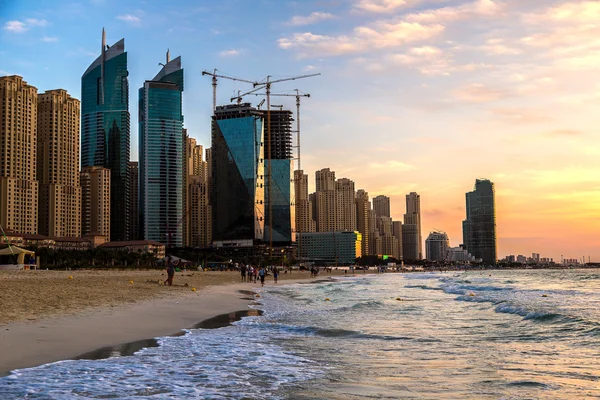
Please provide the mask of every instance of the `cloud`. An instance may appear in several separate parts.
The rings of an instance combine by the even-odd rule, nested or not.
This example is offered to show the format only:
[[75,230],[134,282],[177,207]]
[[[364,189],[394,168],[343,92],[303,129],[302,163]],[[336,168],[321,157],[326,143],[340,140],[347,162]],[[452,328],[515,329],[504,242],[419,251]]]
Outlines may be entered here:
[[495,108],[490,110],[491,114],[503,120],[513,124],[530,124],[545,123],[553,120],[552,118],[546,114],[536,110],[521,108]]
[[377,13],[387,13],[399,9],[414,6],[419,4],[423,0],[360,0],[354,5],[354,9],[358,11],[363,11]]
[[406,171],[415,169],[416,168],[412,165],[401,162],[399,161],[391,160],[386,162],[380,163],[370,163],[368,168],[375,169],[381,169],[401,171]]
[[444,24],[449,22],[477,17],[494,17],[503,12],[503,7],[499,2],[491,0],[476,0],[476,1],[458,6],[450,6],[437,9],[433,9],[407,15],[406,18],[408,21],[424,23],[440,23]]
[[49,43],[54,42],[58,42],[59,39],[56,37],[48,37],[46,36],[41,38],[41,41]]
[[278,46],[283,49],[300,49],[299,57],[332,56],[355,53],[377,49],[396,47],[408,43],[429,39],[440,34],[445,28],[440,25],[423,25],[419,23],[413,23],[400,20],[395,22],[385,21],[378,21],[371,25],[356,27],[351,35],[328,36],[315,34],[308,32],[295,34],[291,37],[278,39]]
[[141,22],[140,18],[134,15],[128,14],[123,14],[125,15],[120,15],[116,17],[116,18],[125,22],[129,23],[134,26],[139,26]]
[[23,21],[13,20],[7,21],[4,26],[4,30],[14,33],[23,33],[33,27],[46,27],[48,24],[47,20],[39,19],[28,18]]
[[313,24],[324,20],[333,19],[337,18],[335,16],[329,13],[321,12],[314,12],[307,16],[295,16],[290,19],[290,21],[286,22],[286,25],[295,26],[299,26]]
[[224,50],[220,52],[219,51],[219,56],[222,57],[234,57],[239,56],[242,52],[244,50],[236,49],[227,49],[229,50]]
[[460,100],[473,103],[491,102],[497,100],[507,97],[508,93],[506,90],[498,88],[493,88],[480,83],[471,83],[473,84],[468,84],[453,91],[454,96]]

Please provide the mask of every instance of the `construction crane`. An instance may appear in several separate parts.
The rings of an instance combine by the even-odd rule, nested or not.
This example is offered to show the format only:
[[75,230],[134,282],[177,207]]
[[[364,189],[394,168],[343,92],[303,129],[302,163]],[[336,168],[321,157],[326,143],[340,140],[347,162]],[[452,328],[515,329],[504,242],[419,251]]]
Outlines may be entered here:
[[257,82],[253,82],[248,80],[222,75],[217,74],[217,69],[214,69],[213,72],[206,71],[202,71],[202,76],[207,75],[212,76],[213,98],[213,113],[215,112],[216,108],[216,96],[217,82],[217,78],[223,78],[247,83],[252,84],[256,87],[258,85],[254,85]]
[[[295,94],[287,94],[283,93],[279,94],[271,94],[271,96],[279,96],[296,97],[296,109],[297,107],[296,120],[297,148],[298,170],[301,170],[301,159],[300,142],[301,144],[300,137],[300,97],[305,97],[309,98],[311,94],[301,92],[298,88],[293,90],[297,93]],[[252,93],[250,92],[246,94],[252,94],[256,96],[263,96],[266,94],[258,93]]]
[[238,105],[241,104],[242,98],[247,95],[250,94],[251,94],[259,90],[264,89],[262,88],[264,87],[260,86],[255,88],[254,89],[242,94],[240,94],[241,92],[242,91],[238,90],[238,95],[235,97],[230,98],[230,102],[232,102],[235,100]]
[[[254,82],[252,87],[265,86],[267,105],[267,153],[269,158],[268,171],[268,193],[269,215],[269,255],[272,259],[272,227],[273,229],[272,221],[273,217],[272,208],[272,160],[270,159],[271,155],[271,125],[270,114],[271,112],[270,107],[271,85],[274,83],[278,83],[322,75],[319,73],[311,74],[272,80],[270,75],[267,76],[265,82]],[[267,160],[267,157],[263,158]]]

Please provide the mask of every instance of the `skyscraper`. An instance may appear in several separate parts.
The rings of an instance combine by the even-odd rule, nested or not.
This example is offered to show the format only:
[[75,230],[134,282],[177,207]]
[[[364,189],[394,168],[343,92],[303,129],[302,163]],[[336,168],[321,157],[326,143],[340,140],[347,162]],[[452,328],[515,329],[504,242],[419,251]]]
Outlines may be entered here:
[[187,160],[187,204],[186,208],[187,212],[185,218],[186,222],[186,246],[205,248],[210,246],[211,240],[211,212],[209,202],[209,194],[207,174],[207,162],[203,160],[203,147],[197,144],[195,139],[191,138],[187,138],[186,152]]
[[369,242],[370,238],[369,229],[369,212],[370,208],[369,197],[368,192],[360,188],[356,193],[355,202],[356,208],[357,226],[357,230],[361,233],[362,237],[362,255],[365,256],[369,254]]
[[211,207],[212,211],[213,245],[220,246],[234,242],[240,244],[251,244],[264,238],[264,202],[263,121],[263,113],[252,107],[248,103],[217,107],[213,116],[210,167],[212,172]]
[[[415,244],[417,245],[416,254],[416,258],[408,258],[411,259],[417,259],[419,260],[423,258],[422,245],[421,224],[420,201],[420,196],[416,192],[412,192],[406,196],[406,213],[404,216],[404,225],[415,225],[417,229],[410,229],[406,233],[416,234],[416,238],[407,238],[403,243],[404,251],[411,255],[415,254],[413,249],[406,249],[406,247]],[[402,229],[408,229],[407,227]]]
[[390,206],[390,198],[384,195],[380,195],[373,198],[373,208],[379,218],[381,216],[386,217],[391,217]]
[[180,57],[171,60],[167,51],[167,61],[153,80],[145,82],[139,93],[139,141],[140,163],[139,169],[140,183],[139,205],[140,211],[140,224],[143,239],[165,243],[169,246],[183,247],[184,187],[184,139],[182,105],[182,93],[184,89],[184,78]]
[[486,263],[495,263],[497,259],[496,216],[495,209],[495,194],[494,185],[490,180],[484,179],[477,179],[475,183],[474,191],[466,193],[466,219],[463,223],[463,240],[466,250],[474,256],[481,259]]
[[[291,202],[292,158],[291,134],[292,112],[288,110],[270,110],[271,151],[269,155],[267,139],[265,130],[265,220],[264,241],[268,243],[272,240],[275,244],[286,245],[292,242],[293,225],[295,225],[292,214]],[[264,119],[266,125],[267,112],[264,110]],[[272,236],[269,232],[270,225],[272,225]],[[271,172],[271,179],[267,176]],[[272,218],[269,216],[272,211]]]
[[80,101],[70,96],[64,89],[49,90],[43,94],[38,95],[38,112],[37,125],[38,129],[37,150],[37,175],[39,186],[38,233],[54,237],[81,236],[81,192],[79,168],[79,147]]
[[0,211],[0,225],[5,229],[10,229],[15,232],[27,234],[38,234],[38,182],[36,178],[36,156],[38,96],[36,88],[28,84],[19,76],[6,76],[0,78],[0,98],[1,102],[0,113]]
[[335,182],[336,200],[337,209],[336,210],[336,231],[345,231],[353,232],[357,230],[357,219],[355,201],[355,197],[356,195],[354,182],[352,180],[345,178],[340,178]]
[[316,191],[313,197],[314,198],[313,205],[317,232],[333,232],[337,230],[338,226],[338,207],[336,194],[336,190],[335,172],[330,170],[329,167],[315,172]]
[[296,170],[294,173],[295,197],[295,218],[296,222],[295,225],[297,233],[306,232],[316,232],[316,225],[313,216],[313,212],[308,193],[308,175],[303,173],[303,170]]
[[129,191],[128,164],[130,156],[130,124],[127,55],[123,38],[112,46],[106,46],[106,37],[103,29],[101,54],[88,68],[82,76],[81,123],[81,167],[100,166],[111,170],[111,239],[115,241],[127,240],[129,225]]
[[110,234],[111,214],[110,210],[111,202],[110,175],[111,173],[109,169],[101,167],[84,167],[80,175],[81,179],[82,195],[82,209],[81,213],[82,217],[82,235],[88,235],[90,234],[106,236],[108,242],[110,239]]
[[139,210],[139,163],[136,161],[131,161],[128,163],[129,189],[129,207],[130,213],[129,232],[128,236],[130,240],[136,240],[140,239],[140,227],[139,223],[140,219]]

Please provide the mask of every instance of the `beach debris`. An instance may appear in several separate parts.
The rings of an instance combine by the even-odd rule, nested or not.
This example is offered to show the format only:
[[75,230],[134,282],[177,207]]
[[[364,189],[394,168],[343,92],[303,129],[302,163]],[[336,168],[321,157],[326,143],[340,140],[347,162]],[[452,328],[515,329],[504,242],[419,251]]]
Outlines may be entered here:
[[134,281],[133,280],[129,280],[129,284],[132,285],[133,285]]
[[255,297],[260,298],[261,297],[260,294],[256,293],[258,294],[255,294]]
[[192,286],[191,291],[195,292],[197,290],[195,289],[197,288],[193,287]]
[[476,295],[474,293],[470,293],[469,296],[473,297]]
[[402,301],[403,299],[399,297],[397,297],[396,300],[398,301]]
[[184,285],[184,287],[189,287],[189,283],[188,285],[187,281]]
[[540,297],[548,297],[548,295],[546,294],[544,294]]
[[73,276],[70,275],[69,277],[68,275],[68,279],[73,279]]
[[330,301],[330,298],[325,298],[325,301]]

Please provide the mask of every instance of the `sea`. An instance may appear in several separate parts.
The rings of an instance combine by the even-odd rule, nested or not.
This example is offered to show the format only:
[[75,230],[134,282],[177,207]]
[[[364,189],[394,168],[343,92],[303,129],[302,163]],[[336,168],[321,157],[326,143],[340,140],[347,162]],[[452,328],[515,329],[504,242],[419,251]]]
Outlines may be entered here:
[[16,371],[0,379],[0,399],[391,399],[583,399],[600,398],[600,272],[596,270],[513,270],[457,272],[361,274],[331,278],[321,275],[318,281],[310,284],[275,285],[270,282],[262,289],[251,308],[203,322],[179,335],[157,338],[50,364]]

